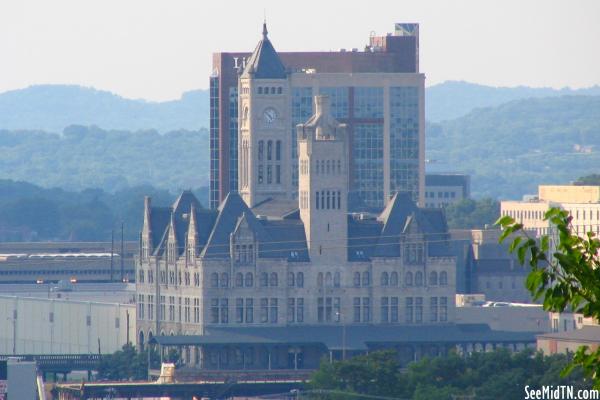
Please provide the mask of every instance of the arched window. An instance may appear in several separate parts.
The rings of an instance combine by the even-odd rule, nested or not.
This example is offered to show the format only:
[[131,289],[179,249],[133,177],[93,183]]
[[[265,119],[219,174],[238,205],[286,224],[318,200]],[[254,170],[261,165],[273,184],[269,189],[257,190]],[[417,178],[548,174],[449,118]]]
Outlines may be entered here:
[[263,93],[263,89],[260,85],[258,88],[258,94],[262,94]]
[[353,282],[355,287],[360,287],[360,274],[359,272],[355,272]]
[[423,286],[423,273],[419,271],[415,273],[415,285],[418,286]]
[[221,276],[221,287],[228,287],[229,285],[229,275],[226,273],[222,273]]
[[277,94],[282,94],[282,87],[278,87],[277,90]]
[[253,274],[249,272],[245,274],[245,286],[248,287],[252,287],[253,285]]
[[325,286],[327,287],[331,287],[333,283],[332,282],[332,274],[329,272],[327,272],[325,276]]
[[398,273],[394,271],[390,275],[390,286],[397,286],[398,284]]
[[297,287],[302,288],[303,286],[304,276],[302,272],[298,272],[296,275],[296,281]]
[[212,273],[210,277],[210,283],[211,287],[215,288],[218,287],[219,278],[217,273]]
[[436,271],[431,271],[429,277],[429,285],[430,285],[434,286],[438,284],[438,275]]
[[368,271],[364,271],[362,275],[362,286],[370,286],[370,274]]
[[317,276],[317,285],[318,287],[322,287],[323,285],[323,273],[321,272],[319,272]]
[[413,284],[413,275],[410,271],[406,273],[405,278],[405,282],[406,286],[412,286]]
[[341,284],[341,276],[340,272],[335,272],[334,275],[334,287],[339,288]]
[[318,210],[320,208],[319,205],[319,191],[316,191],[316,209]]
[[272,140],[269,140],[267,143],[267,160],[272,160],[273,144]]
[[293,272],[289,272],[288,275],[288,286],[290,287],[294,287],[295,285],[295,276]]
[[243,275],[241,272],[237,272],[239,273],[236,273],[235,282],[236,287],[242,287],[243,285]]
[[268,285],[268,274],[265,272],[264,272],[260,274],[260,281],[259,283],[261,287],[267,287]]
[[279,286],[278,285],[278,277],[277,273],[273,272],[270,276],[270,286],[275,287]]
[[447,272],[445,271],[441,271],[439,277],[439,285],[444,286],[448,284]]
[[275,87],[271,87],[271,94],[276,94],[276,88]]
[[258,160],[261,161],[263,160],[264,156],[264,141],[262,140],[261,139],[258,143]]
[[388,286],[389,284],[389,276],[387,272],[383,272],[381,275],[381,286]]
[[276,149],[275,153],[276,161],[280,161],[281,159],[281,148],[282,144],[281,140],[277,140],[276,143]]

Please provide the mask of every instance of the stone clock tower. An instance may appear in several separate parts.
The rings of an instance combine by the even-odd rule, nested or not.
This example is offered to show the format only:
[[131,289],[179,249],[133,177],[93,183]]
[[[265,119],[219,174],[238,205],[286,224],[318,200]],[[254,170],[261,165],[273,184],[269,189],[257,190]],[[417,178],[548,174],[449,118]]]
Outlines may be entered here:
[[267,199],[288,199],[292,197],[291,124],[290,82],[284,66],[268,38],[266,23],[263,27],[262,39],[249,59],[240,77],[238,90],[239,96],[238,183],[240,194],[250,208]]

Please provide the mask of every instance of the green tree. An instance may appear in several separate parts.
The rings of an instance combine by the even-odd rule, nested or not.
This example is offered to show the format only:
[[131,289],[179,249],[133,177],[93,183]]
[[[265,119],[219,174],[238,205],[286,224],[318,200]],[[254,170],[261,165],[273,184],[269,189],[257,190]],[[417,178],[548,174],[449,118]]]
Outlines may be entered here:
[[592,174],[584,176],[578,178],[575,182],[572,183],[575,185],[600,185],[600,174]]
[[[123,380],[144,380],[147,378],[148,364],[148,357],[147,350],[143,352],[137,352],[135,346],[129,343],[125,345],[119,350],[112,354],[102,358],[98,367],[98,378],[118,381]],[[153,365],[159,358],[155,351],[150,351]]]
[[330,362],[325,360],[311,378],[309,395],[313,398],[332,400],[373,396],[426,400],[452,400],[454,395],[466,397],[473,395],[478,399],[490,399],[511,400],[523,397],[525,385],[538,389],[543,385],[572,385],[577,389],[590,387],[589,382],[584,381],[581,369],[577,368],[572,374],[566,377],[561,377],[560,372],[569,362],[568,356],[564,355],[545,356],[530,349],[515,354],[504,349],[493,352],[477,352],[464,356],[453,353],[443,357],[424,358],[408,365],[406,369],[400,370],[394,351],[377,352],[343,361]]
[[[530,237],[523,229],[523,225],[507,215],[501,218],[496,223],[504,230],[499,240],[503,241],[510,237],[512,241],[509,250],[516,253],[521,264],[528,263],[531,269],[526,281],[526,285],[536,301],[542,299],[545,311],[562,312],[567,310],[600,320],[600,242],[594,232],[588,232],[584,238],[572,233],[572,218],[567,211],[556,208],[552,208],[546,212],[544,218],[551,224],[550,235],[544,235],[538,240]],[[563,375],[569,373],[577,366],[581,367],[585,376],[593,379],[595,388],[600,388],[600,348],[592,350],[587,346],[580,346],[568,367],[563,371]]]
[[480,200],[464,199],[454,204],[447,206],[445,210],[448,226],[454,229],[471,229],[484,228],[485,225],[494,223],[498,217],[500,212],[500,206],[498,201],[490,198],[485,198]]

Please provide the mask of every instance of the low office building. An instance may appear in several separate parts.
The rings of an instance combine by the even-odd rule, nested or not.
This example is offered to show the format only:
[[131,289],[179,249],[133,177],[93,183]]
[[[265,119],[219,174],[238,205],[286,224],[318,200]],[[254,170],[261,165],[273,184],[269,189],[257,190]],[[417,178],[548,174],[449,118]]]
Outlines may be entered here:
[[521,266],[515,256],[508,251],[509,242],[499,243],[500,229],[475,229],[473,230],[464,230],[452,231],[451,235],[454,247],[460,255],[457,266],[460,267],[457,273],[457,286],[461,281],[458,291],[465,294],[481,294],[489,301],[521,303],[532,303],[531,295],[525,286],[525,281],[529,272],[528,266]]
[[560,353],[575,353],[580,346],[588,346],[591,351],[595,351],[600,345],[600,325],[585,325],[578,329],[552,333],[546,333],[537,336],[537,349],[548,355]]
[[457,295],[456,322],[460,324],[487,324],[491,329],[500,331],[535,332],[550,332],[551,329],[549,313],[543,310],[542,305],[517,303],[485,301],[480,300],[486,297],[482,295],[473,295],[479,299],[474,302],[466,302],[461,305],[461,298],[468,297],[471,295]]
[[538,236],[549,233],[549,222],[544,220],[544,213],[552,207],[557,207],[568,211],[572,219],[573,233],[582,236],[589,232],[600,233],[600,186],[556,185],[539,185],[538,190],[538,196],[521,201],[501,201],[501,216],[508,215],[524,225],[524,229],[534,233]]
[[445,207],[470,197],[470,176],[462,174],[426,174],[425,179],[425,206],[431,208],[436,208]]

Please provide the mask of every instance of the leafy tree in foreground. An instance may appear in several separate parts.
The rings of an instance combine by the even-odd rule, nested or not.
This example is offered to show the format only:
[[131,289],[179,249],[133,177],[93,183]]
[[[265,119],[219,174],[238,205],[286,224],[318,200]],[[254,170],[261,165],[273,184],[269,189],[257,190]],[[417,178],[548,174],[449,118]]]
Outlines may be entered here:
[[[556,232],[552,236],[544,235],[538,240],[529,237],[523,229],[523,225],[508,216],[501,217],[497,222],[503,230],[500,241],[513,237],[509,250],[516,253],[521,264],[528,263],[531,269],[525,284],[535,300],[543,299],[544,310],[555,312],[562,312],[566,310],[581,314],[585,317],[592,317],[596,321],[600,320],[600,242],[594,232],[588,232],[585,237],[580,237],[572,233],[571,218],[567,211],[556,208],[552,208],[545,213],[544,219],[549,221],[552,228],[549,232]],[[586,346],[580,346],[568,367],[562,371],[564,375],[570,373],[574,367],[580,366],[586,376],[592,378],[596,388],[600,388],[600,348],[592,350]]]

